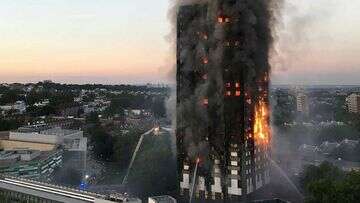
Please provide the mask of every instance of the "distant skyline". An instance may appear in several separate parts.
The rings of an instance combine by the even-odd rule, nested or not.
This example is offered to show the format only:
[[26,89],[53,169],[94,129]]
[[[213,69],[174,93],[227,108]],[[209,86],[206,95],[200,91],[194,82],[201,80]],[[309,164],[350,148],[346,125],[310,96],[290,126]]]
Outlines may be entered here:
[[[170,0],[157,0],[153,1],[137,0],[35,0],[1,0],[0,8],[0,83],[27,82],[35,82],[48,79],[56,82],[71,83],[100,83],[109,84],[132,83],[159,83],[172,81],[169,77],[172,68],[170,43],[165,39],[170,32],[171,25],[167,17]],[[360,1],[354,0],[345,1],[333,0],[301,0],[285,6],[285,17],[279,35],[280,40],[277,44],[280,59],[273,64],[273,73],[272,80],[274,84],[313,84],[317,85],[326,84],[360,84],[360,12]]]

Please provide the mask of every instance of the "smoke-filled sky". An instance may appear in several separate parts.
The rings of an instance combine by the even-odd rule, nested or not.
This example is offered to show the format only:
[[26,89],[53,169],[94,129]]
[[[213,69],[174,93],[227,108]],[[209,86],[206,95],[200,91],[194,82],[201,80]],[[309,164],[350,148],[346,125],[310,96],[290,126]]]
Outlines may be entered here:
[[[77,83],[123,83],[168,82],[169,73],[172,68],[170,43],[166,41],[166,37],[170,32],[170,24],[167,17],[169,5],[169,0],[48,0],[0,0],[0,82],[32,82],[40,80],[49,79],[60,82]],[[360,4],[359,0],[287,0],[284,10],[284,18],[280,26],[276,27],[279,31],[276,49],[278,54],[273,61],[274,70],[273,79],[274,84],[360,84]]]

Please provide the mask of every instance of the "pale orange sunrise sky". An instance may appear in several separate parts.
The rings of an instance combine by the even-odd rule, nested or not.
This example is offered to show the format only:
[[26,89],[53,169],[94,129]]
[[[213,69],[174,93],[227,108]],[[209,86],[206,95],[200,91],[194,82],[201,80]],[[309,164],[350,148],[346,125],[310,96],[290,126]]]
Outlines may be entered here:
[[[109,0],[105,1],[95,0],[1,0],[0,8],[0,82],[35,82],[40,80],[49,79],[59,82],[74,83],[101,83],[116,84],[123,83],[170,82],[169,73],[172,67],[170,44],[165,38],[169,34],[171,26],[167,18],[170,0]],[[289,4],[285,8],[285,15],[276,45],[279,55],[273,66],[273,83],[278,84],[360,84],[360,8],[360,1],[356,0],[304,0],[294,1],[288,0]]]

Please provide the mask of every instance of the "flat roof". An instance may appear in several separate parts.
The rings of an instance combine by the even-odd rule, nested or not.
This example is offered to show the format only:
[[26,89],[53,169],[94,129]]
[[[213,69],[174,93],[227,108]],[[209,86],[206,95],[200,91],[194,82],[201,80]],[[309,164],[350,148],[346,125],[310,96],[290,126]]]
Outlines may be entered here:
[[31,126],[27,127],[21,127],[18,129],[10,132],[27,133],[37,133],[40,135],[50,135],[65,136],[77,133],[83,131],[75,130],[65,129],[58,127],[49,128],[48,126],[34,126],[36,127]]
[[7,131],[0,131],[0,140],[8,140],[9,138],[9,133],[11,132]]
[[44,134],[53,135],[64,136],[69,135],[80,132],[82,131],[74,130],[64,129],[56,127],[54,128],[53,128],[41,131],[40,134]]
[[166,195],[162,196],[148,197],[160,203],[164,202],[165,203],[172,202],[176,202],[176,199],[170,196]]
[[17,132],[27,133],[34,132],[38,132],[49,129],[50,127],[46,124],[37,124],[35,125],[31,125],[19,127],[16,131]]
[[[21,152],[26,152],[24,151],[33,152],[40,152],[40,154],[38,156],[31,160],[30,161],[18,160],[14,163],[10,163],[6,164],[7,163],[1,164],[1,167],[16,167],[20,165],[24,165],[33,163],[34,162],[39,162],[44,161],[50,157],[50,156],[55,154],[61,151],[62,150],[57,149],[56,150],[50,151],[45,151],[27,150],[12,150],[8,152],[12,152],[16,151]],[[1,153],[0,156],[1,158]],[[16,155],[15,153],[14,155]],[[4,154],[3,155],[4,157]]]

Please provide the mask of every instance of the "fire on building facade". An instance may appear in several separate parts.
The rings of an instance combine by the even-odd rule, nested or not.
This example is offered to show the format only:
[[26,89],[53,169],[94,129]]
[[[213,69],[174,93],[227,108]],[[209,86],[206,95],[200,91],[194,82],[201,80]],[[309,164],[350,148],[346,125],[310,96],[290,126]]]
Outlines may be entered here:
[[268,56],[271,39],[270,23],[271,15],[267,1],[263,0],[252,1],[236,0],[214,0],[207,3],[181,5],[178,10],[177,19],[177,128],[178,168],[179,174],[180,194],[185,198],[192,195],[199,199],[242,199],[259,188],[269,183],[269,156],[271,136],[269,125],[269,118],[268,91],[270,66],[268,60]]

